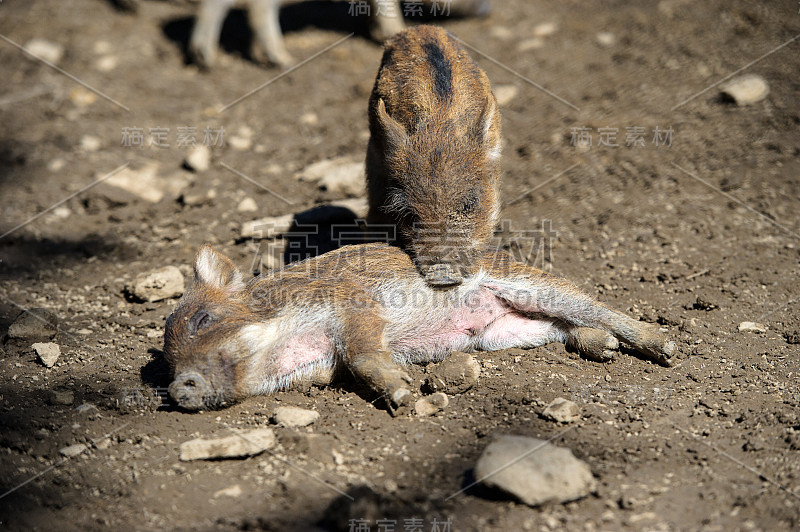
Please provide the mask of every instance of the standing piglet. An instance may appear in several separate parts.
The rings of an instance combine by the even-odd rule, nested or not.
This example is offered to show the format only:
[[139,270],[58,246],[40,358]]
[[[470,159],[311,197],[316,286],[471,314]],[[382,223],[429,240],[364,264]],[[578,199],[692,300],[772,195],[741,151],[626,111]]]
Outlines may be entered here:
[[410,402],[414,391],[403,364],[441,360],[454,351],[496,350],[540,346],[550,342],[560,342],[592,359],[610,360],[623,340],[636,350],[668,366],[675,346],[653,326],[633,319],[591,298],[563,279],[513,260],[503,252],[484,250],[475,257],[481,272],[449,290],[432,289],[419,275],[408,255],[399,249],[382,243],[344,247],[244,282],[241,273],[230,259],[204,244],[194,260],[195,281],[167,320],[164,351],[175,378],[168,390],[175,403],[188,410],[222,407],[249,396],[283,390],[296,381],[330,382],[335,370],[347,369],[385,398],[390,410]]
[[500,136],[500,117],[488,78],[450,34],[439,27],[419,26],[400,33],[387,43],[369,104],[370,138],[366,162],[367,184],[370,207],[369,224],[396,224],[398,243],[408,252],[426,283],[431,287],[444,288],[460,284],[464,278],[476,272],[476,257],[492,235],[498,213]]

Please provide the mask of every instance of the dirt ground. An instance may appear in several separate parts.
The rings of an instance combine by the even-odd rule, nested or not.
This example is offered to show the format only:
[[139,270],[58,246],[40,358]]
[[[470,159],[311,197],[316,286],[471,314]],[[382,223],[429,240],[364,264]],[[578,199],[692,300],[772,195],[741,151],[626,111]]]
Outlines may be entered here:
[[[551,227],[548,267],[632,316],[663,325],[678,344],[678,364],[668,369],[627,353],[605,365],[583,359],[559,346],[478,354],[483,371],[477,384],[435,417],[392,417],[353,382],[254,398],[220,411],[188,414],[154,401],[124,406],[135,391],[163,387],[170,380],[160,354],[164,323],[176,300],[140,304],[125,297],[124,288],[137,274],[170,264],[186,268],[199,244],[211,242],[249,272],[258,244],[238,237],[241,222],[300,211],[343,196],[297,181],[295,173],[311,163],[340,156],[364,157],[367,140],[367,101],[382,49],[366,37],[365,22],[347,16],[347,3],[311,2],[282,12],[288,50],[301,61],[354,31],[356,35],[219,114],[215,111],[282,73],[249,60],[245,13],[234,11],[225,26],[220,61],[209,74],[186,64],[183,52],[195,11],[191,4],[143,1],[137,14],[119,12],[102,0],[6,0],[0,4],[0,188],[0,334],[23,308],[47,308],[59,317],[60,360],[46,369],[26,343],[5,342],[0,363],[0,526],[14,530],[80,529],[303,530],[322,528],[328,507],[394,521],[396,530],[434,530],[444,522],[455,530],[797,530],[800,526],[800,317],[800,241],[800,38],[800,19],[797,2],[658,2],[496,1],[490,18],[436,21],[487,56],[472,53],[496,87],[503,87],[503,218],[520,231]],[[569,504],[531,508],[474,488],[448,499],[471,482],[474,462],[495,433],[552,438],[589,464],[599,484],[596,494]],[[227,436],[232,429],[262,427],[279,404],[313,408],[322,416],[310,429],[276,429],[280,445],[273,451],[243,460],[180,463],[177,447],[189,438]],[[155,161],[160,179],[190,184],[154,203],[94,182],[128,161],[135,170]],[[212,168],[197,175],[181,168],[186,151],[177,138],[184,127],[195,127],[199,144],[206,129],[224,128],[225,145],[212,148]],[[738,107],[720,97],[718,82],[741,68],[767,79],[771,94],[756,104]],[[14,48],[37,36],[61,44],[66,51],[58,66],[117,102],[106,99]],[[540,418],[541,409],[557,396],[572,399],[582,407],[581,421],[564,427]],[[123,146],[125,128],[166,129],[166,146]],[[348,507],[340,494],[364,486],[375,492]],[[243,125],[252,129],[252,146],[230,146]],[[73,405],[51,404],[52,391],[73,391]],[[66,460],[58,450],[82,442],[90,449]],[[763,322],[765,333],[738,331],[743,321]],[[258,212],[240,212],[236,207],[247,196],[256,201]],[[635,127],[644,131],[641,143],[625,146]],[[591,147],[572,141],[581,130],[592,139]],[[65,199],[64,203],[21,227],[17,226]],[[426,368],[413,366],[410,374],[421,382]],[[240,177],[225,164],[276,193]],[[213,190],[215,197],[187,202]]]

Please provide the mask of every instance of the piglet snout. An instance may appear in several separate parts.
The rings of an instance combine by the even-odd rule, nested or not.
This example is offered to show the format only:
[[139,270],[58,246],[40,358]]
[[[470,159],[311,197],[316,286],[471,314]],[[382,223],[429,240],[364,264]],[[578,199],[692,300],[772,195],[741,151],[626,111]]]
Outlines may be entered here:
[[424,279],[427,284],[434,288],[445,288],[461,284],[463,280],[461,276],[453,265],[445,263],[439,263],[431,266],[424,272]]
[[183,372],[177,375],[169,387],[169,395],[180,407],[189,410],[201,410],[205,405],[204,400],[209,390],[208,384],[199,373],[191,372]]

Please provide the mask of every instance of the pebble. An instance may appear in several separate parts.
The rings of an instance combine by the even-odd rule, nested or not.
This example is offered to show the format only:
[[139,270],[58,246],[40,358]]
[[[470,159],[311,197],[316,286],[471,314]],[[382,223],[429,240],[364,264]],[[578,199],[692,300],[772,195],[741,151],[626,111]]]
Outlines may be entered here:
[[351,157],[345,156],[332,159],[328,159],[311,164],[298,173],[296,177],[301,181],[316,183],[319,189],[348,196],[360,196],[364,195],[365,166],[363,161],[354,161]]
[[544,419],[561,423],[569,423],[580,419],[580,408],[575,402],[559,397],[550,402],[541,414]]
[[49,368],[53,367],[60,355],[60,348],[58,344],[50,342],[45,343],[36,343],[32,344],[32,347],[43,364]]
[[309,410],[290,406],[284,406],[276,409],[271,418],[271,421],[276,424],[287,427],[304,427],[312,424],[319,419],[319,413],[313,410]]
[[238,129],[237,133],[228,137],[228,143],[234,150],[241,151],[248,151],[252,146],[253,130],[247,126],[243,126]]
[[276,439],[272,429],[263,428],[243,432],[233,435],[216,439],[204,439],[200,438],[184,442],[180,447],[180,461],[186,461],[205,459],[236,458],[257,455],[274,446]]
[[57,172],[64,168],[66,164],[66,162],[62,157],[58,157],[53,159],[48,163],[47,167],[49,171],[53,172]]
[[123,190],[137,197],[149,202],[154,203],[161,201],[165,194],[162,184],[157,176],[159,163],[152,161],[146,163],[140,168],[135,169],[128,167],[106,179],[105,183]]
[[490,36],[499,40],[508,40],[513,38],[514,36],[513,32],[509,28],[502,26],[492,26],[489,32]]
[[231,497],[235,498],[240,496],[243,492],[241,487],[239,484],[235,484],[226,488],[221,489],[215,492],[212,496],[212,498],[227,497]]
[[494,93],[499,106],[505,106],[511,102],[517,95],[519,91],[518,87],[514,85],[498,85],[494,87]]
[[183,194],[180,199],[181,203],[186,206],[198,206],[206,204],[212,204],[217,195],[216,189],[210,189],[203,192]]
[[534,37],[520,41],[516,49],[520,52],[525,52],[536,49],[541,49],[544,45],[544,40],[539,37]]
[[414,409],[417,416],[422,417],[428,417],[444,409],[448,406],[449,402],[447,395],[441,392],[437,392],[419,399],[414,403]]
[[184,162],[184,166],[193,172],[202,173],[209,169],[210,165],[211,153],[209,147],[205,145],[199,144],[189,149]]
[[616,38],[614,34],[609,32],[599,32],[596,36],[596,40],[599,45],[603,47],[609,47],[613,46],[616,42]]
[[755,103],[764,99],[769,93],[769,87],[766,81],[760,76],[751,74],[735,78],[721,87],[721,91],[724,96],[734,101],[737,105],[741,106]]
[[135,279],[132,284],[127,287],[128,293],[139,301],[148,302],[155,302],[170,298],[181,296],[184,291],[184,276],[176,266],[167,266],[151,272],[139,274]]
[[440,363],[434,366],[430,371],[424,382],[424,389],[429,392],[443,392],[449,395],[454,395],[462,393],[471,388],[477,381],[480,374],[480,365],[473,355],[461,352],[455,352]]
[[552,22],[547,22],[536,25],[533,29],[532,35],[535,37],[546,37],[551,35],[556,32],[557,28],[556,24]]
[[79,107],[87,107],[95,102],[98,97],[95,93],[82,87],[74,87],[69,93],[69,98],[72,103]]
[[99,150],[101,146],[101,141],[98,137],[91,135],[83,135],[79,142],[79,148],[86,152],[94,152]]
[[[301,124],[309,126],[316,126],[319,121],[318,114],[311,112],[302,114],[299,120]],[[370,84],[370,92],[371,90],[371,82]]]
[[112,55],[106,55],[101,57],[95,61],[95,68],[101,72],[109,72],[115,69],[118,65],[119,61],[117,57]]
[[64,47],[57,43],[40,38],[35,38],[30,40],[24,45],[24,49],[30,53],[55,65],[62,59],[64,52]]
[[254,199],[250,197],[245,197],[237,206],[237,212],[253,212],[258,210],[258,206]]
[[53,313],[45,309],[39,308],[32,308],[24,311],[17,316],[9,328],[7,333],[9,338],[16,339],[21,339],[33,341],[38,340],[49,340],[55,337],[57,333],[57,318]]
[[535,506],[551,503],[562,503],[582,498],[595,490],[596,484],[588,464],[575,458],[569,449],[558,447],[539,439],[522,436],[504,435],[496,438],[485,448],[475,467],[475,477],[487,487],[501,491],[530,506]]
[[62,455],[68,458],[72,458],[81,454],[88,449],[87,445],[83,444],[76,444],[60,449],[59,452]]
[[65,391],[51,391],[48,401],[51,405],[60,405],[71,406],[74,401],[74,394],[70,389]]
[[765,333],[768,327],[763,324],[755,322],[746,321],[742,322],[738,325],[738,332],[744,332]]

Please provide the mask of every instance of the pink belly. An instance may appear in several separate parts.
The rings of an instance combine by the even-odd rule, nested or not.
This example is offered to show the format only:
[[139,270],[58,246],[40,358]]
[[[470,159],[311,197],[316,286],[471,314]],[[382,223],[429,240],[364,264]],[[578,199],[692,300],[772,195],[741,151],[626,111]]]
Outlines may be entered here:
[[390,341],[390,349],[411,361],[422,361],[441,358],[453,351],[469,349],[476,337],[480,336],[492,322],[513,311],[485,289],[473,294],[461,305],[444,314],[433,308],[429,320],[408,330],[400,337]]

